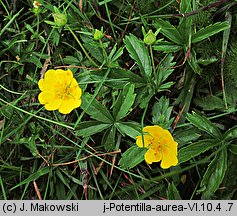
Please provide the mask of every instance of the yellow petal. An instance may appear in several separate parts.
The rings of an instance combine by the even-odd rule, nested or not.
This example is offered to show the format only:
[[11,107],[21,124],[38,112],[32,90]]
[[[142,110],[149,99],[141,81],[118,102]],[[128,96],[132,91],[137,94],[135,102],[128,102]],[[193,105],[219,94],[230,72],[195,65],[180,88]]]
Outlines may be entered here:
[[155,126],[147,126],[143,128],[143,131],[148,133],[152,136],[158,138],[163,134],[164,130],[163,128],[157,125],[153,125]]
[[59,112],[63,114],[68,114],[74,109],[80,106],[82,101],[81,100],[81,99],[77,100],[62,100],[62,102],[59,108]]
[[44,79],[40,79],[38,82],[39,89],[42,91],[44,91],[45,90],[44,85]]
[[65,70],[59,69],[57,70],[56,71],[55,75],[56,79],[58,79],[62,84],[65,83],[66,85],[70,85],[70,82],[71,84],[73,78],[73,74],[71,70],[63,71]]
[[80,98],[82,94],[82,90],[79,86],[79,85],[76,80],[77,79],[73,78],[70,85],[69,86],[69,90],[70,94],[74,96],[75,99],[79,99]]
[[162,159],[162,155],[161,151],[155,151],[154,149],[150,148],[149,148],[147,152],[145,154],[145,161],[149,164],[153,163],[154,162],[158,162]]
[[44,74],[44,78],[47,79],[53,76],[54,76],[56,71],[52,69],[49,70],[45,72],[47,73]]
[[38,99],[41,104],[44,104],[49,103],[55,99],[55,94],[53,92],[49,91],[45,91],[41,92],[38,96]]
[[73,89],[73,94],[75,98],[80,98],[82,94],[82,90],[79,86]]
[[166,148],[168,148],[175,152],[177,152],[178,145],[179,144],[172,139],[174,138],[170,139],[166,137],[165,137],[163,138],[162,138],[159,140],[160,144]]
[[166,169],[172,166],[174,166],[178,164],[177,152],[172,150],[173,149],[167,148],[163,148],[162,151],[162,155],[163,153],[161,164],[161,168]]
[[144,145],[143,143],[142,136],[141,135],[136,137],[136,143],[138,146],[139,147],[148,147],[151,143],[152,136],[148,135],[150,134],[145,134],[143,135],[144,141]]
[[57,110],[59,108],[61,104],[61,100],[59,99],[55,99],[55,100],[50,102],[50,103],[45,104],[45,109],[50,111],[53,110]]

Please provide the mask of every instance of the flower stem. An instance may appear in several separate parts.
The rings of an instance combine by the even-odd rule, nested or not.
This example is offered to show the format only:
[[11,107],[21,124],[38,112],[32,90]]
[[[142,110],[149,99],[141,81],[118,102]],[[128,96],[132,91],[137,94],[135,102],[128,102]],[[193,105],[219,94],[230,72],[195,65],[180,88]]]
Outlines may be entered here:
[[108,67],[109,67],[109,61],[107,53],[101,40],[99,40],[100,45],[102,49],[104,60],[105,60]]
[[158,81],[158,75],[157,75],[155,66],[153,53],[152,46],[153,45],[149,45],[149,49],[151,58],[152,66],[155,79],[156,86],[158,83],[157,84]]
[[144,119],[148,108],[148,104],[147,104],[144,110],[141,121],[141,125],[142,131],[141,130],[142,135],[142,139],[143,147],[144,149],[144,136],[143,132],[144,124]]
[[79,45],[86,56],[92,65],[96,67],[99,67],[99,65],[97,65],[89,55],[88,53],[83,46],[79,39],[71,29],[69,26],[67,27],[68,29],[71,33]]

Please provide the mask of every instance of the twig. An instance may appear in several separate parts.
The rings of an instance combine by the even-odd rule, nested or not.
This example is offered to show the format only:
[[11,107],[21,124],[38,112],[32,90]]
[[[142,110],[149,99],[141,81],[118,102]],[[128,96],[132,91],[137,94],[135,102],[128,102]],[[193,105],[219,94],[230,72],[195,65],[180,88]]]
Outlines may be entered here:
[[121,152],[120,148],[119,150],[111,152],[98,154],[94,154],[81,158],[81,159],[68,162],[64,163],[56,164],[51,164],[51,166],[63,166],[79,162],[80,161],[85,160],[89,158],[95,156],[93,155],[99,156],[103,156],[111,154],[116,154]]
[[121,38],[121,42],[123,39],[129,24],[131,20],[132,14],[133,11],[135,6],[136,0],[134,0],[131,11],[130,10],[130,14],[128,20],[128,21],[123,32],[122,33]]
[[42,200],[42,198],[38,187],[36,181],[33,181],[33,184],[36,192],[39,200]]

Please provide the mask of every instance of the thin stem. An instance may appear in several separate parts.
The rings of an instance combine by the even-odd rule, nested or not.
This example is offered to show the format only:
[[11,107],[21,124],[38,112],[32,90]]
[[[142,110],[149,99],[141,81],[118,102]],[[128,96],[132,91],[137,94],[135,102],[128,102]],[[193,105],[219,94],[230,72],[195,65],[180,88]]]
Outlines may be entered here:
[[88,53],[83,46],[79,39],[71,29],[69,26],[67,27],[68,29],[71,33],[79,45],[86,56],[92,65],[96,67],[99,67],[99,65],[97,65],[89,55]]
[[31,116],[31,117],[35,117],[35,118],[39,119],[55,124],[68,129],[72,129],[73,130],[74,128],[68,125],[55,121],[51,120],[47,118],[46,118],[36,115],[39,111],[43,109],[43,107],[35,112],[36,113],[32,113],[22,109],[16,106],[11,104],[12,103],[7,102],[4,100],[0,98],[0,102],[1,101],[8,106],[9,106],[15,109]]
[[110,14],[109,11],[107,4],[107,1],[105,4],[106,11],[109,21],[113,34],[114,39],[116,39],[116,36],[112,21],[111,20]]
[[148,104],[147,104],[144,110],[141,121],[141,125],[142,131],[141,130],[142,135],[142,139],[143,147],[144,149],[144,142],[145,144],[144,139],[143,129],[144,127],[144,119],[148,108]]
[[109,61],[107,53],[101,40],[99,40],[100,46],[102,49],[104,60],[105,60],[108,67],[109,67]]

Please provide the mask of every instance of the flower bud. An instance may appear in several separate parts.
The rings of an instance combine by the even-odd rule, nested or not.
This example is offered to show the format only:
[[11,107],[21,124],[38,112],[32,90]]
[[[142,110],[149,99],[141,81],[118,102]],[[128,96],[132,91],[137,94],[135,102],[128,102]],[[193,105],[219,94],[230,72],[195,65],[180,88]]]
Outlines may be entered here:
[[97,29],[96,30],[95,28],[94,37],[95,40],[99,40],[103,38],[104,34],[103,32]]
[[149,30],[147,34],[144,36],[144,40],[142,40],[146,43],[144,44],[151,45],[156,42],[156,36],[153,32],[152,30]]
[[55,24],[58,26],[61,26],[59,27],[66,25],[67,21],[67,15],[62,13],[54,13],[53,15]]

